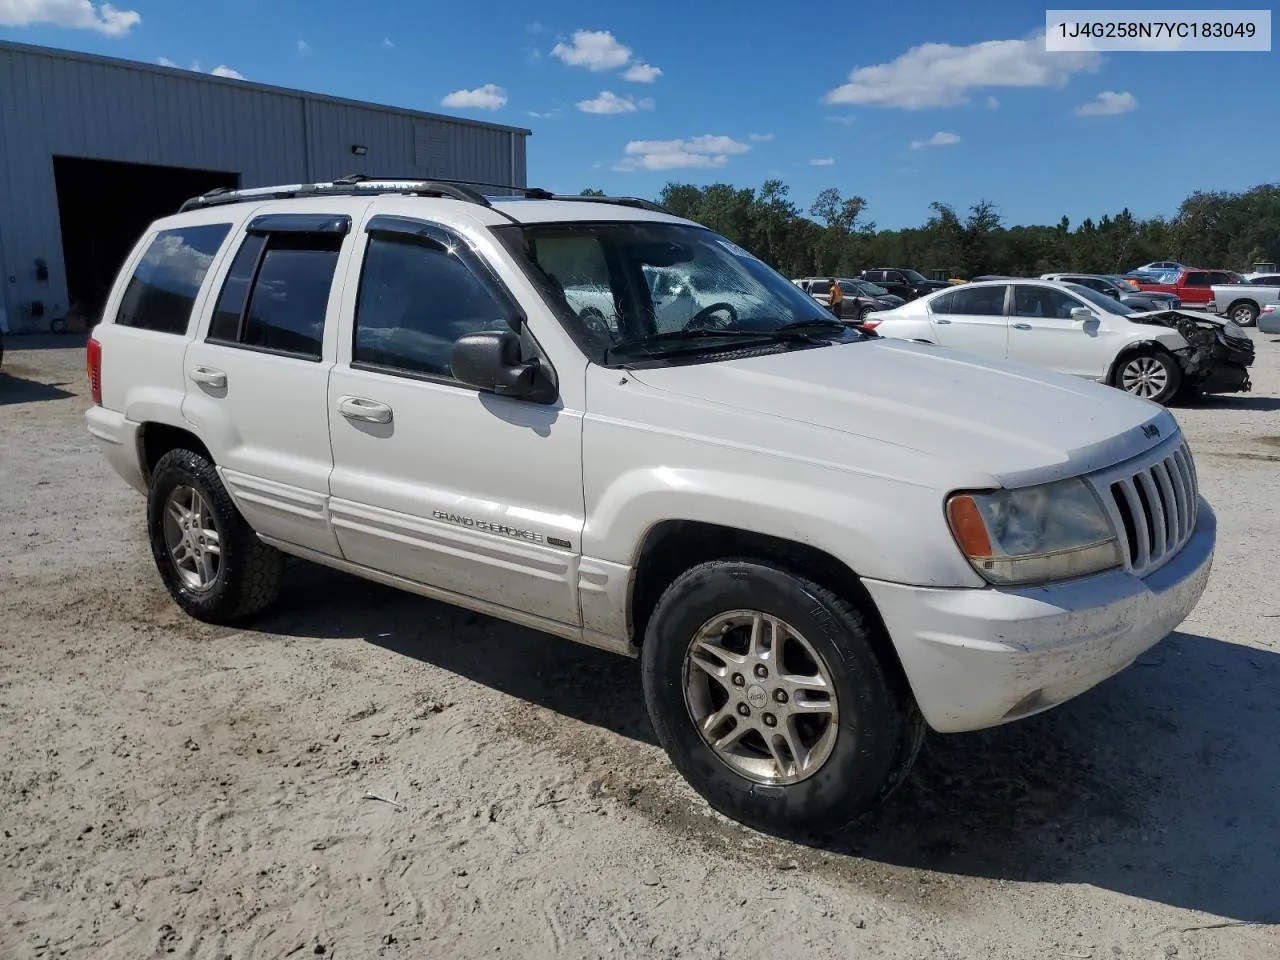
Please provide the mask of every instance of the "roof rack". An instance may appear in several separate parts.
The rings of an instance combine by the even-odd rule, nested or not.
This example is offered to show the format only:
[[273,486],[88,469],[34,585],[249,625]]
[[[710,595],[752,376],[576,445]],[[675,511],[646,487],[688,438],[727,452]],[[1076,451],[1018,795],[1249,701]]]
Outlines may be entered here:
[[489,206],[489,200],[481,194],[451,181],[395,179],[373,179],[358,174],[328,182],[274,186],[243,189],[217,188],[183,203],[178,212],[182,212],[214,206],[259,200],[280,199],[317,196],[352,196],[394,193],[406,195],[449,198]]
[[[358,173],[327,182],[235,189],[220,187],[185,201],[180,208],[181,212],[240,202],[320,196],[353,196],[387,194],[448,198],[491,207],[492,200],[472,187],[487,187],[515,192],[530,200],[578,201],[604,203],[666,213],[671,212],[651,201],[633,197],[558,195],[541,188],[477,181],[450,179],[426,179],[372,178]],[[498,201],[509,198],[493,197]]]

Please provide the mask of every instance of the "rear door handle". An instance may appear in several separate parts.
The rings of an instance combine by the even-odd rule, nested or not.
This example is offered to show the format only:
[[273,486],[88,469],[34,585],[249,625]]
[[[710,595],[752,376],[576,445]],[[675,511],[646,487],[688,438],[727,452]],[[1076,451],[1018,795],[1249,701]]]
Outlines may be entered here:
[[346,396],[339,399],[338,409],[340,413],[349,420],[381,424],[390,423],[393,418],[392,408],[386,404],[365,398]]
[[934,322],[938,324],[949,324],[953,322],[948,319],[942,318],[935,318]]
[[1014,323],[1012,325],[1014,329],[1023,330],[1031,330],[1032,328],[1031,324],[1021,323]]
[[215,388],[225,388],[227,384],[227,376],[225,372],[207,366],[195,366],[189,372],[189,378],[196,383]]

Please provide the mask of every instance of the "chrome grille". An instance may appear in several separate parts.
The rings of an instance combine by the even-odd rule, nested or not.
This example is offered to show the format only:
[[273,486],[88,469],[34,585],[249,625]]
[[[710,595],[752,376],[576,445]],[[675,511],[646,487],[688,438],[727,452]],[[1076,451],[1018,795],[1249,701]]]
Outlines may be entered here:
[[1198,499],[1198,486],[1194,463],[1185,442],[1179,441],[1172,449],[1163,444],[1145,464],[1136,467],[1132,462],[1094,476],[1094,483],[1121,537],[1127,567],[1140,576],[1155,570],[1180,550],[1190,536],[1195,525]]

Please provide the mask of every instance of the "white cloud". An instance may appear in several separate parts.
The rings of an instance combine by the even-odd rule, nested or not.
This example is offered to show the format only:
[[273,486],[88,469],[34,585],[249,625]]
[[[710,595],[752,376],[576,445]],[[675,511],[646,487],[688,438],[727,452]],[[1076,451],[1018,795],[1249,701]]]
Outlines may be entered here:
[[995,96],[987,96],[986,105],[988,109],[994,110],[1000,108],[1000,102]]
[[595,98],[577,102],[575,105],[579,111],[594,114],[613,114],[632,113],[638,110],[650,110],[654,108],[655,104],[651,98],[642,98],[637,100],[629,95],[620,96],[608,90],[604,90]]
[[453,108],[465,108],[491,110],[496,110],[508,103],[508,97],[505,89],[494,84],[490,83],[471,90],[461,89],[451,92],[444,97],[441,102],[443,106]]
[[159,57],[157,60],[158,65],[171,68],[179,68],[177,64],[165,57]]
[[384,37],[380,44],[385,48],[388,49],[394,48],[395,44],[389,37]]
[[825,117],[829,121],[844,125],[852,125],[856,120],[856,116],[848,114],[844,114],[842,115],[832,115]]
[[1103,91],[1094,100],[1077,107],[1074,112],[1081,116],[1104,116],[1121,114],[1133,111],[1138,105],[1135,97],[1129,92]]
[[296,48],[299,54],[308,54],[311,50],[309,43],[303,39],[299,39],[296,43]]
[[210,71],[211,75],[240,80],[246,79],[242,74],[226,65],[219,65]]
[[753,134],[748,134],[748,139],[755,142],[767,142],[773,140],[775,136],[773,133],[759,134]]
[[927,140],[917,140],[911,142],[910,147],[913,151],[929,147],[948,146],[957,144],[961,142],[961,137],[953,133],[947,132],[939,131]]
[[651,83],[664,72],[660,69],[644,62],[636,61],[623,74],[624,79],[632,82],[643,83]]
[[570,66],[580,66],[592,71],[599,72],[616,69],[625,65],[631,60],[632,50],[616,40],[611,32],[580,30],[572,34],[572,44],[557,43],[550,53]]
[[830,157],[823,158],[814,158],[809,161],[809,165],[817,167],[822,166],[832,166],[835,162],[834,158]]
[[87,0],[0,0],[0,26],[24,27],[44,23],[66,28],[90,30],[114,37],[124,36],[142,20],[141,16],[137,11],[119,9],[109,3],[95,4]]
[[723,135],[704,135],[686,139],[637,141],[630,141],[625,148],[626,156],[612,168],[617,171],[631,171],[640,169],[660,171],[681,168],[714,168],[724,166],[732,155],[744,153],[751,149],[748,145]]
[[546,112],[530,111],[526,111],[526,115],[539,119],[551,119],[559,116],[559,110],[551,110]]
[[967,102],[969,91],[987,87],[1017,88],[1063,86],[1074,74],[1096,70],[1101,63],[1100,55],[1093,51],[1046,52],[1043,30],[1022,39],[988,41],[959,47],[943,43],[928,43],[912,48],[892,62],[853,69],[846,83],[827,92],[824,101],[831,104],[861,104],[913,110],[957,105]]

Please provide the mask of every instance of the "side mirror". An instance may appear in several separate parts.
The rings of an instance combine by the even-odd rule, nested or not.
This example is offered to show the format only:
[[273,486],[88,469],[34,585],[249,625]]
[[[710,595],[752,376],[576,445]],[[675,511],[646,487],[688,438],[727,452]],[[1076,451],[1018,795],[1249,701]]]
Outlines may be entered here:
[[1076,307],[1071,309],[1070,316],[1073,321],[1087,321],[1095,319],[1095,314],[1089,308],[1083,307]]
[[544,403],[551,402],[555,396],[555,389],[538,360],[523,360],[520,339],[516,333],[509,331],[486,331],[459,337],[451,350],[450,363],[453,376],[462,383],[503,396],[521,398]]

